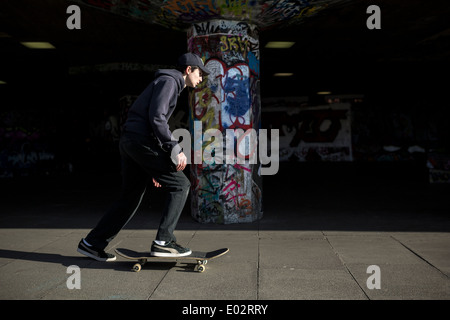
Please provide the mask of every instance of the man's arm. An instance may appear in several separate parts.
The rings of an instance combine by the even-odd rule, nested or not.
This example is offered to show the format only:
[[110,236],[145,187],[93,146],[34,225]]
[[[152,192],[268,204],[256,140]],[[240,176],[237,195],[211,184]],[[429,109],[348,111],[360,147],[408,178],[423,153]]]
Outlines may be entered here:
[[168,123],[167,115],[169,111],[169,105],[171,97],[175,94],[176,86],[175,82],[168,79],[162,79],[156,83],[153,89],[152,97],[149,108],[149,119],[154,133],[161,143],[163,150],[169,153],[174,149],[173,154],[179,154],[182,148],[178,145],[178,141],[173,136],[170,130]]

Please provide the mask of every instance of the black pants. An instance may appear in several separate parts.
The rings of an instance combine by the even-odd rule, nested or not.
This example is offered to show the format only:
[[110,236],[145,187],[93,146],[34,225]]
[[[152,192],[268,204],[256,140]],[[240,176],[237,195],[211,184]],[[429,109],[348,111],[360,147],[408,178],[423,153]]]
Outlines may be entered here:
[[190,182],[182,171],[176,171],[175,167],[168,154],[159,147],[154,140],[142,137],[132,133],[123,133],[119,144],[122,163],[122,189],[120,197],[105,214],[94,229],[87,236],[85,241],[103,250],[135,214],[146,191],[147,184],[154,178],[161,184],[167,194],[162,216],[157,234],[156,240],[171,241],[177,241],[173,233],[177,224],[189,192]]

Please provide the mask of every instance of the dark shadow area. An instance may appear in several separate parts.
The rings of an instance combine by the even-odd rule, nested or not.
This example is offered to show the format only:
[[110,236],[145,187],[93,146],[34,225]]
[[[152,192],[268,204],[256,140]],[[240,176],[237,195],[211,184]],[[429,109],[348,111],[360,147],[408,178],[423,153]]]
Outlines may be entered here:
[[[368,1],[354,0],[347,5],[330,8],[299,23],[280,24],[260,32],[258,44],[258,97],[257,112],[261,112],[262,128],[300,128],[300,113],[280,112],[275,116],[267,110],[274,108],[290,110],[351,102],[352,124],[350,142],[354,162],[311,162],[282,163],[277,175],[263,177],[264,218],[251,224],[231,225],[210,225],[198,223],[192,219],[188,201],[178,225],[178,230],[333,230],[366,231],[450,231],[448,200],[450,184],[429,184],[425,160],[381,162],[377,160],[395,157],[376,151],[386,146],[410,147],[419,145],[426,153],[443,151],[434,158],[448,164],[450,141],[447,91],[450,63],[448,14],[450,9],[446,0],[397,2],[377,1],[382,7],[382,29],[372,31],[366,26]],[[178,55],[186,51],[187,32],[131,19],[117,12],[113,14],[88,6],[82,6],[82,30],[69,30],[66,26],[66,3],[62,1],[0,1],[0,50],[2,54],[0,92],[0,228],[32,228],[91,229],[120,193],[120,159],[117,146],[118,130],[132,102],[152,80],[157,69],[172,67]],[[125,228],[132,229],[157,229],[163,200],[160,191],[151,188],[136,215]],[[178,101],[177,112],[172,117],[179,126],[188,124],[189,90],[184,90]],[[30,50],[20,42],[48,40],[56,50]],[[293,45],[288,49],[270,49],[265,44],[273,41],[290,41]],[[118,1],[132,8],[138,1]],[[289,73],[290,77],[277,77],[276,73]],[[332,92],[330,97],[318,94],[324,91]],[[298,144],[298,139],[284,145]]]
[[[99,262],[82,256],[65,256],[58,254],[20,251],[0,249],[0,258],[16,260],[29,261],[43,262],[60,264],[66,267],[73,265],[79,266],[80,268],[87,269],[113,269],[117,271],[121,271],[132,272],[131,268],[135,262],[131,261],[116,261],[112,263]],[[168,262],[156,261],[145,264],[144,268],[151,270],[168,270],[176,265],[176,262]],[[193,267],[189,263],[185,266],[183,263],[182,267]]]
[[[184,230],[308,230],[446,232],[450,232],[450,222],[448,200],[450,184],[430,184],[427,179],[427,171],[424,163],[409,162],[396,164],[390,163],[357,163],[281,163],[279,172],[272,176],[265,176],[263,180],[263,194],[264,216],[262,220],[247,224],[216,225],[199,223],[191,218],[189,200],[185,207],[177,229]],[[0,190],[3,198],[0,205],[0,228],[56,228],[67,229],[92,228],[120,193],[120,174],[107,174],[72,175],[64,177],[54,177],[11,179],[2,179]],[[138,212],[125,228],[130,229],[157,229],[163,200],[161,191],[150,187]]]

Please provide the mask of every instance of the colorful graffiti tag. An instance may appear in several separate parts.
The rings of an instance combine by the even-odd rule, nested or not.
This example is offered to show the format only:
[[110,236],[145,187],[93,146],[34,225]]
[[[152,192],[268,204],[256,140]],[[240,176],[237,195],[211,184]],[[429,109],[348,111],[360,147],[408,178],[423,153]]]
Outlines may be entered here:
[[[256,27],[244,22],[238,22],[218,20],[214,20],[204,23],[194,24],[188,34],[188,50],[195,53],[204,58],[205,66],[212,71],[207,80],[190,93],[190,110],[191,136],[194,136],[193,129],[193,121],[201,121],[203,133],[209,129],[217,129],[224,133],[223,146],[237,145],[237,132],[233,138],[227,137],[230,141],[226,141],[225,129],[244,130],[252,128],[258,129],[260,125],[259,74],[257,66],[259,54],[258,31]],[[204,162],[200,164],[192,165],[191,173],[192,191],[191,197],[192,201],[191,205],[194,218],[202,222],[229,223],[250,222],[262,217],[262,203],[261,178],[258,174],[259,165],[247,163],[241,164],[208,164]],[[201,142],[204,149],[210,142]],[[193,141],[193,146],[198,142]]]

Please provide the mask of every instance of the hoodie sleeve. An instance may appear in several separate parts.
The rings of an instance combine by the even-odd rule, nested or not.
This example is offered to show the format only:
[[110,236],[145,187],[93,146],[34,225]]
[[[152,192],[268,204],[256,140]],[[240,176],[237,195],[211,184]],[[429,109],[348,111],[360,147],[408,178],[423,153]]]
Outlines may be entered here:
[[172,113],[170,111],[170,102],[173,96],[176,95],[176,84],[174,80],[168,79],[160,79],[154,86],[149,108],[149,120],[154,133],[161,143],[164,151],[171,152],[174,148],[174,154],[180,153],[182,149],[178,144],[178,142],[173,136],[169,128],[167,115]]

